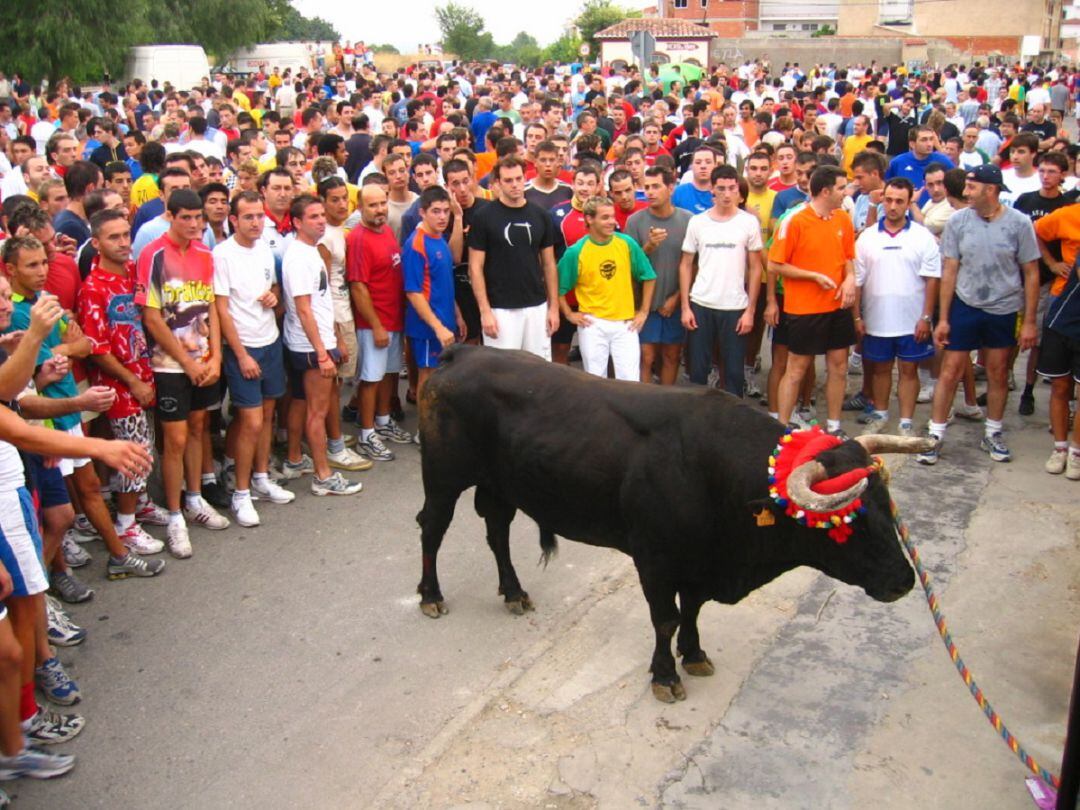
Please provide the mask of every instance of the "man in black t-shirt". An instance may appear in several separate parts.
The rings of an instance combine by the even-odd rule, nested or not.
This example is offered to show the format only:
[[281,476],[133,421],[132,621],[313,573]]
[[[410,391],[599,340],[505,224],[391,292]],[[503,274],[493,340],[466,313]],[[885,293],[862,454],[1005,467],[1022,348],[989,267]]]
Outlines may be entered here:
[[1049,150],[1057,136],[1057,125],[1046,117],[1048,111],[1042,104],[1033,104],[1028,112],[1029,120],[1021,126],[1021,132],[1033,132],[1039,137],[1039,151]]
[[455,300],[466,324],[467,330],[465,342],[475,344],[479,342],[481,334],[481,320],[469,273],[469,236],[473,220],[476,216],[489,202],[476,196],[473,190],[473,173],[469,164],[459,159],[452,159],[443,164],[443,174],[445,186],[462,210],[462,236],[464,245],[461,260],[454,268]]
[[[1013,203],[1014,208],[1028,216],[1033,224],[1043,217],[1060,208],[1077,202],[1076,190],[1065,193],[1061,189],[1068,172],[1068,161],[1063,152],[1046,152],[1039,159],[1037,168],[1041,185],[1040,189],[1019,195]],[[1027,364],[1025,386],[1020,398],[1019,411],[1020,415],[1032,415],[1034,411],[1034,387],[1040,347],[1038,343],[1030,350]],[[1042,336],[1042,318],[1048,302],[1051,283],[1056,276],[1041,258],[1039,264],[1040,293],[1038,310],[1039,316],[1039,340]],[[1060,242],[1054,242],[1046,244],[1046,251],[1059,262],[1062,258]],[[1010,359],[1015,363],[1015,355]]]
[[490,203],[472,219],[469,235],[469,273],[480,314],[485,345],[509,349],[523,349],[546,359],[551,360],[550,336],[559,326],[557,273],[554,255],[554,226],[548,212],[524,198],[524,161],[514,155],[498,160],[492,171],[493,181],[498,185],[499,199]]

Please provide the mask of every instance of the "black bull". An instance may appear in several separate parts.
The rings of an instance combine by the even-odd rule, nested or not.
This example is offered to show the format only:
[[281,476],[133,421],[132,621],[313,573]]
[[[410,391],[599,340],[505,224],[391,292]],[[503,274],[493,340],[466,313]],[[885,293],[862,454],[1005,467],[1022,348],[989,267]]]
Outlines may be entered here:
[[[442,365],[427,382],[420,405],[424,505],[417,517],[422,532],[423,564],[419,589],[422,611],[433,619],[447,612],[437,575],[437,554],[461,492],[476,485],[475,508],[486,521],[487,539],[497,562],[500,592],[514,614],[533,608],[511,564],[509,526],[519,508],[538,524],[544,557],[555,551],[555,535],[597,546],[617,548],[633,558],[650,611],[656,642],[651,666],[654,695],[665,701],[685,698],[670,644],[678,628],[677,647],[689,675],[712,675],[713,666],[701,648],[696,624],[699,610],[708,599],[731,605],[786,571],[805,565],[865,590],[872,598],[887,602],[900,598],[914,586],[914,575],[900,547],[891,514],[889,491],[878,473],[870,475],[861,494],[866,510],[852,523],[853,533],[846,543],[837,543],[823,530],[801,526],[777,509],[761,521],[762,509],[769,509],[767,460],[785,432],[780,424],[757,409],[719,392],[700,388],[669,388],[601,379],[518,352],[459,346],[446,351]],[[868,452],[916,452],[923,440],[880,436],[847,441],[800,468],[805,484],[873,463]],[[788,484],[794,500],[796,473]],[[805,499],[821,497],[804,487]]]

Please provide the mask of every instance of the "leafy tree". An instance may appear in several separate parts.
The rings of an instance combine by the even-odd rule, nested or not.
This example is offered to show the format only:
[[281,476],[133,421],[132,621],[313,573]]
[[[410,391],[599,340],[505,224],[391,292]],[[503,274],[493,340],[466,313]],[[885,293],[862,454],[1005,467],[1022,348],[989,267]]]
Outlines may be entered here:
[[539,65],[543,60],[543,53],[535,37],[523,31],[518,33],[509,45],[499,49],[501,53],[497,56],[502,61],[532,67]]
[[566,33],[545,48],[542,53],[542,61],[550,61],[566,63],[574,62],[580,60],[579,49],[582,42],[577,36]]
[[369,46],[374,53],[381,53],[397,55],[401,53],[394,45],[387,43],[385,44],[378,44]]
[[585,0],[581,13],[575,20],[581,39],[589,44],[593,54],[599,54],[599,42],[594,38],[597,32],[628,18],[641,16],[641,12],[628,10],[616,5],[610,0]]
[[320,17],[309,18],[304,16],[287,0],[270,0],[272,18],[269,33],[261,40],[270,42],[289,41],[340,41],[341,35],[331,23]]
[[482,59],[494,55],[496,48],[492,35],[484,30],[484,20],[472,7],[461,5],[451,0],[446,5],[436,7],[435,14],[442,36],[441,42],[443,50],[454,54],[464,60]]
[[17,72],[33,83],[43,77],[55,80],[67,75],[78,81],[99,80],[106,69],[116,76],[121,73],[129,46],[137,40],[141,19],[145,11],[145,0],[131,0],[120,14],[110,0],[81,0],[77,3],[60,0],[40,0],[31,7],[24,7],[21,12],[7,15],[0,29],[0,50],[10,71]]

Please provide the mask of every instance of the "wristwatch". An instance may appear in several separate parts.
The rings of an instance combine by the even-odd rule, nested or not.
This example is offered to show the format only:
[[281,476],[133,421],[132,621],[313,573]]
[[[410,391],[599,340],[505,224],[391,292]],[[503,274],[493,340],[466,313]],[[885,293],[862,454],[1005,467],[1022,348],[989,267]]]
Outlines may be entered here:
[[927,324],[932,323],[932,319],[931,316],[927,315],[923,315],[920,319],[921,321],[925,321]]

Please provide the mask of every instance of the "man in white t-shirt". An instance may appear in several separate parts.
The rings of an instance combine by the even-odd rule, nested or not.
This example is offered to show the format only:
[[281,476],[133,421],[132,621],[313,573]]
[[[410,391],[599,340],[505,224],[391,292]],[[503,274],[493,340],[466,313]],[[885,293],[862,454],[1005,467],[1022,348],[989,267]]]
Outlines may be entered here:
[[[334,324],[334,312],[327,266],[316,247],[326,230],[326,217],[323,202],[315,196],[306,194],[293,200],[290,212],[297,236],[286,249],[282,269],[285,306],[284,338],[292,380],[293,399],[306,405],[304,422],[314,475],[310,491],[315,495],[352,495],[362,490],[362,483],[349,481],[330,468],[326,422],[331,406],[336,412],[338,399],[337,368],[341,356]],[[305,460],[301,456],[298,438],[290,435],[286,467],[303,468]],[[342,441],[340,451],[346,450]]]
[[935,356],[931,325],[941,272],[940,254],[935,237],[927,228],[909,218],[909,208],[915,191],[907,178],[893,178],[885,184],[878,223],[864,230],[856,242],[856,283],[855,324],[862,341],[862,357],[873,362],[872,390],[875,409],[860,420],[865,423],[867,433],[882,432],[888,420],[893,361],[899,362],[900,434],[907,436],[913,435],[913,416],[919,389],[918,364]]
[[[723,389],[740,398],[744,392],[743,361],[747,336],[753,328],[753,318],[762,275],[762,244],[760,223],[756,216],[738,208],[739,196],[738,173],[732,165],[720,165],[712,171],[714,203],[712,208],[691,218],[686,231],[679,271],[679,284],[683,326],[689,330],[690,380],[697,384],[706,384],[712,361],[712,348],[719,341],[721,358],[724,365]],[[698,273],[694,277],[693,264],[695,254],[698,259]]]
[[279,299],[274,256],[262,237],[265,217],[262,199],[255,191],[239,193],[231,203],[230,219],[234,230],[234,235],[214,248],[214,293],[223,341],[223,373],[238,416],[228,427],[225,464],[226,476],[231,466],[236,477],[231,509],[238,523],[246,528],[259,525],[259,517],[252,503],[252,490],[258,498],[276,503],[290,503],[296,496],[271,481],[269,467],[273,418],[276,401],[286,393],[286,380],[280,336],[274,311]]
[[338,377],[341,382],[355,378],[357,363],[357,350],[356,329],[352,311],[348,283],[345,278],[346,256],[346,241],[345,222],[349,214],[349,191],[346,183],[338,177],[330,177],[318,183],[318,195],[323,200],[326,212],[327,224],[325,232],[318,245],[319,251],[329,268],[330,286],[334,310],[335,327],[342,350],[342,359],[338,369]]

